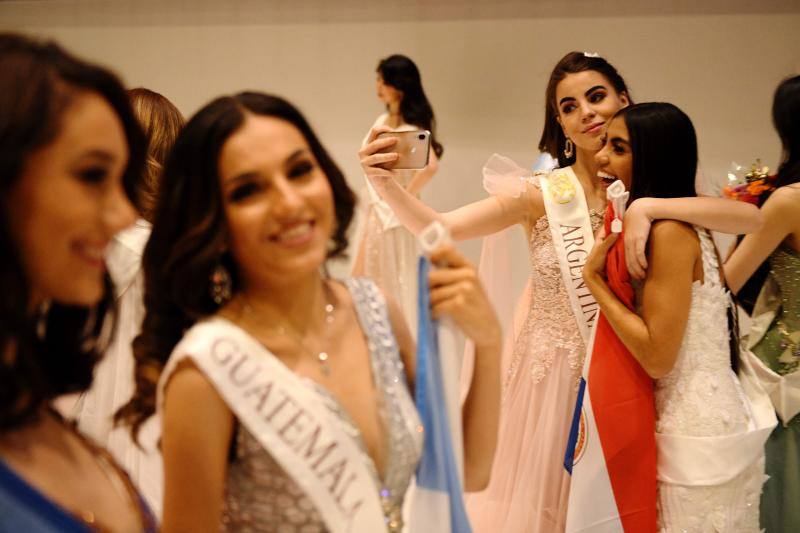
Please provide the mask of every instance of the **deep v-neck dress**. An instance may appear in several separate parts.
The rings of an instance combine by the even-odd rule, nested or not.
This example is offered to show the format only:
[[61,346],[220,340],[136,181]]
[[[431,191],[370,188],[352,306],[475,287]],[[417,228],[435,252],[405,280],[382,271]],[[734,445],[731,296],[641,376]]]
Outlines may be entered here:
[[[379,393],[379,414],[386,443],[386,463],[381,477],[366,449],[358,427],[340,403],[324,387],[309,379],[303,379],[304,385],[315,391],[357,444],[379,490],[389,531],[401,531],[403,499],[420,457],[422,441],[417,428],[419,419],[409,420],[408,408],[401,408],[401,403],[412,402],[397,344],[393,335],[384,299],[374,283],[366,279],[344,279],[344,283],[352,296],[359,322],[368,344],[374,381]],[[245,427],[239,423],[231,462],[228,467],[222,527],[223,531],[248,531],[312,533],[326,531],[323,520],[312,501]]]

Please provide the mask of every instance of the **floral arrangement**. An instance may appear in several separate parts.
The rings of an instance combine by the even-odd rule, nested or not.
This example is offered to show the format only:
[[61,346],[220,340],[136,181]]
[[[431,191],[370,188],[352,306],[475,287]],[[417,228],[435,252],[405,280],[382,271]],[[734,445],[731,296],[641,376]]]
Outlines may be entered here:
[[732,199],[747,202],[758,205],[760,196],[775,189],[775,175],[769,175],[769,167],[762,165],[761,160],[757,159],[746,172],[742,175],[744,168],[733,162],[731,171],[728,174],[728,184],[723,189],[723,196]]

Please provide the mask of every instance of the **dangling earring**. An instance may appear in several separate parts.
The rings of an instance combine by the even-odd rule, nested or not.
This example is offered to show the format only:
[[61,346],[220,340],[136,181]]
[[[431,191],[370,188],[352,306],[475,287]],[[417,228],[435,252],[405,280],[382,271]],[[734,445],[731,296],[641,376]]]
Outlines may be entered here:
[[568,138],[566,138],[565,146],[563,151],[565,158],[569,159],[573,156],[574,152],[574,146],[572,141]]
[[43,340],[46,336],[49,313],[52,304],[52,300],[46,298],[39,306],[37,310],[37,315],[35,325],[35,332],[36,336],[39,340]]
[[232,282],[231,275],[221,262],[218,262],[211,274],[210,279],[210,294],[213,300],[217,305],[221,305],[228,301],[232,296]]

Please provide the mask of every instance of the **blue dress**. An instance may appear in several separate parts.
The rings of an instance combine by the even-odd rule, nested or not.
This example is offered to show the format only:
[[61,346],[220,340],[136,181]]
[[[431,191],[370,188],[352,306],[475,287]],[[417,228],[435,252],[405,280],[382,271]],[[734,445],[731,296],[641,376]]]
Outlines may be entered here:
[[[0,533],[89,533],[96,530],[91,525],[84,522],[48,498],[20,477],[0,459]],[[144,533],[153,533],[157,531],[155,520],[144,502],[125,477],[121,469],[118,473],[135,494],[139,508]]]

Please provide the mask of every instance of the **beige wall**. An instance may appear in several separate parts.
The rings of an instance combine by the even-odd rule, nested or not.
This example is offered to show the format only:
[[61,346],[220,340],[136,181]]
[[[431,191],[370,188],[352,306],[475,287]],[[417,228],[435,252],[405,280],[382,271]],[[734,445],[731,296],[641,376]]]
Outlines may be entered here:
[[[168,95],[187,116],[215,95],[250,88],[286,95],[303,109],[355,188],[361,189],[362,181],[355,155],[364,133],[381,109],[374,95],[374,69],[379,58],[400,51],[416,60],[439,121],[439,134],[447,150],[438,174],[423,195],[437,209],[448,210],[483,197],[480,166],[495,150],[528,165],[534,160],[543,117],[543,91],[550,68],[569,50],[597,51],[613,62],[627,80],[637,101],[664,100],[678,104],[692,117],[699,134],[702,172],[708,177],[724,176],[731,159],[747,164],[758,155],[773,167],[779,156],[779,145],[768,118],[772,92],[781,78],[800,71],[800,2],[713,1],[697,7],[679,1],[646,3],[629,0],[597,0],[520,2],[505,0],[493,3],[450,0],[358,3],[317,0],[289,2],[139,2],[119,0],[115,2],[0,2],[0,26],[54,37],[75,52],[114,67],[131,86],[143,85]],[[524,273],[527,254],[523,243],[516,248],[517,279]],[[464,246],[473,259],[477,256],[478,244]]]

